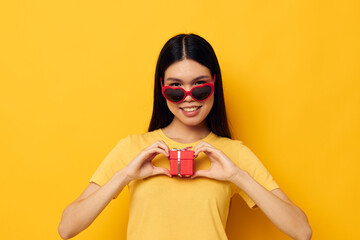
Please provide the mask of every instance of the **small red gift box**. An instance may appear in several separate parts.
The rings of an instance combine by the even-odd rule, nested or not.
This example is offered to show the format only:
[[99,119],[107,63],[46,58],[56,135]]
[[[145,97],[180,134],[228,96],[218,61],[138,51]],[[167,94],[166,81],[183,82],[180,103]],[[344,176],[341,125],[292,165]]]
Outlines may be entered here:
[[194,151],[188,149],[192,148],[190,147],[186,147],[188,148],[180,149],[172,149],[170,152],[169,161],[170,159],[170,171],[171,175],[177,175],[181,177],[184,176],[189,176],[193,175],[193,169]]

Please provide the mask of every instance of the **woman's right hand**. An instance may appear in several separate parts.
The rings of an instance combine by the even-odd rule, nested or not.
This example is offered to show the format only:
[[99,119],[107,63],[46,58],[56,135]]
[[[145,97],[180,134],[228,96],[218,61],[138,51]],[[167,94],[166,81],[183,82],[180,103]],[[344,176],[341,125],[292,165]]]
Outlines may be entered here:
[[152,161],[156,155],[161,154],[165,155],[167,158],[169,155],[169,148],[164,141],[156,141],[151,145],[140,152],[123,170],[128,178],[129,182],[133,180],[146,178],[152,176],[162,174],[166,175],[171,177],[170,171],[168,169],[160,167],[155,167],[152,163]]

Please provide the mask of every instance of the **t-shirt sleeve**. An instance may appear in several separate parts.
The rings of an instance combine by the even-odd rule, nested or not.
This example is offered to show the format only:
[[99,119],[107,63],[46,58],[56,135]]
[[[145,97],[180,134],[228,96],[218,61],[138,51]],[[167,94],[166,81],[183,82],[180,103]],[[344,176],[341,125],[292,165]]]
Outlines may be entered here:
[[[116,172],[120,170],[126,166],[125,159],[125,153],[129,146],[129,137],[120,140],[115,146],[108,154],[96,170],[89,181],[89,182],[93,182],[101,186],[102,186],[110,180]],[[118,194],[113,198],[117,198]]]
[[[239,152],[238,166],[242,169],[246,171],[260,184],[268,190],[271,191],[279,187],[279,186],[265,167],[255,154],[245,145],[241,144]],[[245,201],[250,208],[252,208],[256,206],[255,202],[244,192],[239,188],[233,184],[235,193],[238,193]]]

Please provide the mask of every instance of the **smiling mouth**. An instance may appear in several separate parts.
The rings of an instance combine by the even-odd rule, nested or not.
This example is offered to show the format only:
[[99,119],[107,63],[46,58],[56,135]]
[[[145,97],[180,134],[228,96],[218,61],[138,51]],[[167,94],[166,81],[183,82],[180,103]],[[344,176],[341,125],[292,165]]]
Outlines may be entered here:
[[179,108],[185,111],[186,112],[193,112],[199,109],[200,108],[202,107],[200,106],[196,107],[192,107],[181,108]]

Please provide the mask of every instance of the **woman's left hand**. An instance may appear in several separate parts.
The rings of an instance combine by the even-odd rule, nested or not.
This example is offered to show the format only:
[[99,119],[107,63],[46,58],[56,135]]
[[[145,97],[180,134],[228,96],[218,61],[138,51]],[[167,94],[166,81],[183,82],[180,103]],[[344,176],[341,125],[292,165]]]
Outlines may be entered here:
[[204,152],[208,157],[211,163],[211,167],[207,170],[197,170],[191,178],[201,177],[205,177],[225,181],[232,181],[236,174],[243,171],[235,165],[222,151],[214,147],[207,142],[201,141],[194,149],[194,154],[196,158],[200,152]]

